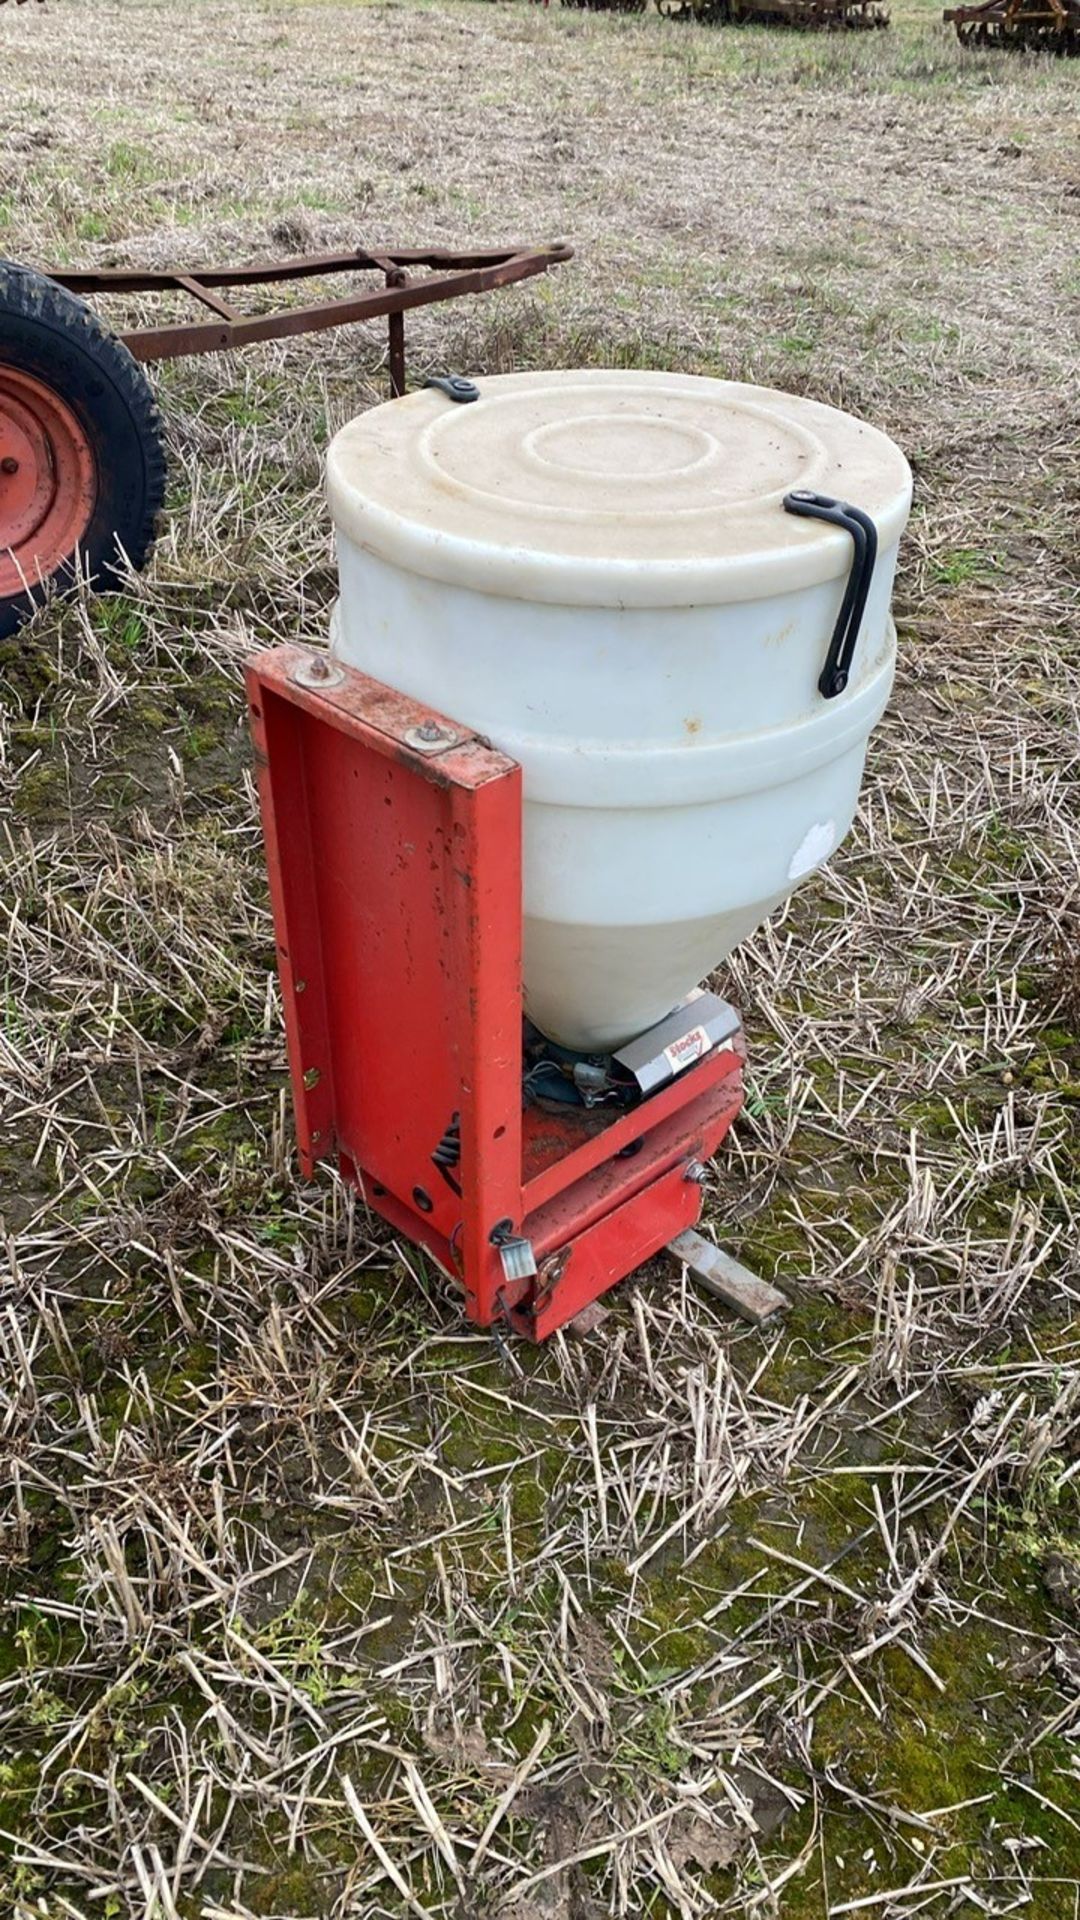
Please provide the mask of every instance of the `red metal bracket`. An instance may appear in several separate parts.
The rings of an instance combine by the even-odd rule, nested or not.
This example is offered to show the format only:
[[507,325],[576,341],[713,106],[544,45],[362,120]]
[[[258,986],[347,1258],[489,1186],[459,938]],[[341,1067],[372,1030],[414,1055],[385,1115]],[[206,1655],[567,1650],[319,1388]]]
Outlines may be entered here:
[[[697,1219],[701,1194],[686,1167],[714,1151],[742,1105],[741,1035],[630,1112],[568,1110],[556,1118],[521,1105],[521,767],[460,724],[357,672],[296,646],[257,655],[246,668],[301,1164],[308,1175],[323,1158],[333,1159],[377,1211],[424,1248],[464,1291],[465,1311],[479,1325],[505,1317],[523,1334],[542,1339]],[[533,1245],[540,1271],[530,1280],[507,1283],[492,1231],[506,1221]],[[456,1115],[461,1158],[446,1179],[432,1157]]]

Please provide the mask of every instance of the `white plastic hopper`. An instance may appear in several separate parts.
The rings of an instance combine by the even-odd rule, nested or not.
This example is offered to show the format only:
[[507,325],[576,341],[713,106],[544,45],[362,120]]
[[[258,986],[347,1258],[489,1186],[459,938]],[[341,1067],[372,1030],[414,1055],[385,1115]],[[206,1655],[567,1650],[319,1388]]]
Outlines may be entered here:
[[[903,454],[883,433],[841,412],[794,395],[703,378],[640,372],[566,371],[478,379],[479,399],[464,405],[431,388],[375,408],[344,427],[328,451],[328,494],[337,531],[341,595],[332,644],[342,659],[484,733],[523,766],[526,1011],[548,1037],[582,1051],[607,1051],[653,1026],[838,845],[853,821],[869,733],[887,704],[896,654],[890,602],[898,544],[910,507],[911,477]],[[879,550],[846,686],[828,699],[818,686],[855,558],[849,531],[784,509],[792,489],[835,497],[862,509],[876,527]]]

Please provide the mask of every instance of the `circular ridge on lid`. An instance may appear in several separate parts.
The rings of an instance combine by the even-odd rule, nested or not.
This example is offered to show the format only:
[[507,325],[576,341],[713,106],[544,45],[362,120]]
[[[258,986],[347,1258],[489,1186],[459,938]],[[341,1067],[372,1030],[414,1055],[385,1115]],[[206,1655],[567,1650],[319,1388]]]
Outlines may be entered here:
[[783,497],[792,488],[808,488],[847,500],[872,515],[885,548],[900,536],[910,507],[911,475],[903,454],[883,432],[829,406],[780,391],[695,376],[648,372],[570,371],[479,378],[480,400],[462,406],[432,388],[380,405],[344,426],[328,449],[327,490],[333,518],[343,537],[400,568],[454,585],[525,600],[565,604],[653,607],[721,603],[799,589],[845,574],[851,564],[851,540],[842,530],[784,512]]

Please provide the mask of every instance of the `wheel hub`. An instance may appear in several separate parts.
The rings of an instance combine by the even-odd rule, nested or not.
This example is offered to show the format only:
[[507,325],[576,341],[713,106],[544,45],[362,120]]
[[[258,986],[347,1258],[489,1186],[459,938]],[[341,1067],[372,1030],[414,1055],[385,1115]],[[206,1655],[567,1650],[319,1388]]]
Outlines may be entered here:
[[72,410],[44,382],[11,366],[0,364],[0,598],[12,596],[49,578],[75,551],[91,523],[97,494],[97,475],[92,449]]

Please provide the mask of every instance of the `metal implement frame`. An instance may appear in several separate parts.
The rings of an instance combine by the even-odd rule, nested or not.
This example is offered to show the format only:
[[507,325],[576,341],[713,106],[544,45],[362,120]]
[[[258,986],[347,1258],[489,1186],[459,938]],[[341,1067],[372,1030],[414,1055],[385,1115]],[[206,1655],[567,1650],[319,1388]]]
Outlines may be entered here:
[[[118,335],[137,360],[147,362],[223,350],[300,335],[385,316],[388,320],[391,387],[395,397],[405,390],[404,314],[415,308],[497,289],[537,275],[572,258],[573,247],[561,242],[538,248],[516,247],[460,252],[442,249],[389,249],[294,257],[282,261],[194,269],[188,272],[116,268],[43,270],[62,287],[77,295],[182,292],[213,311],[215,319],[135,329]],[[252,287],[368,270],[383,275],[382,288],[259,315],[244,314],[221,296],[217,289]],[[413,278],[417,269],[430,269],[426,278]]]
[[658,0],[658,12],[670,19],[734,25],[757,24],[787,27],[799,30],[858,30],[888,27],[890,15],[881,0]]
[[980,46],[1025,47],[1063,54],[1080,54],[1080,0],[982,0],[982,4],[966,4],[948,8],[943,13],[944,22],[953,24],[962,44]]
[[[481,1326],[503,1319],[530,1339],[544,1338],[697,1220],[701,1208],[700,1163],[715,1150],[742,1106],[743,1037],[738,1031],[657,1093],[630,1110],[567,1108],[553,1115],[522,1103],[522,828],[520,767],[466,727],[341,664],[295,645],[255,655],[246,671],[301,1167],[309,1177],[320,1160],[330,1160],[379,1214],[424,1249],[461,1292],[467,1317]],[[537,1272],[508,1281],[499,1246],[509,1234],[529,1241]],[[452,1128],[461,1148],[450,1175],[435,1152]]]

